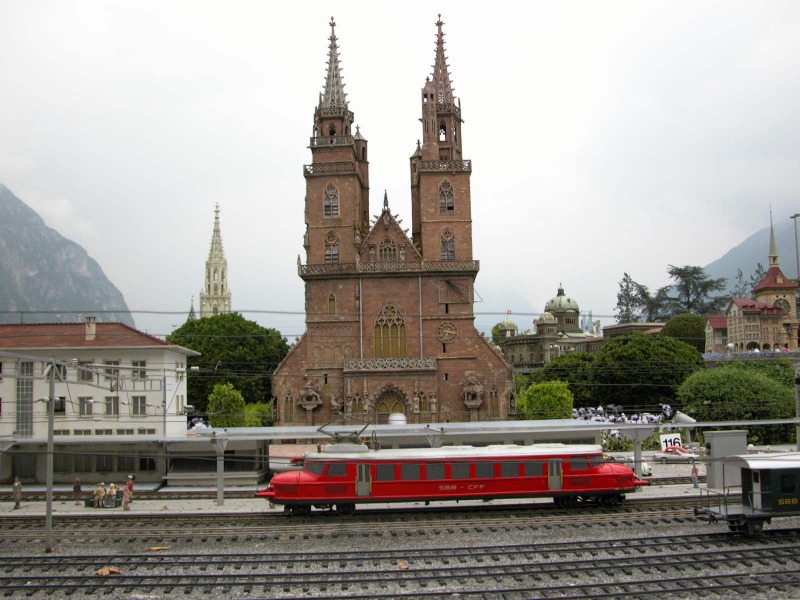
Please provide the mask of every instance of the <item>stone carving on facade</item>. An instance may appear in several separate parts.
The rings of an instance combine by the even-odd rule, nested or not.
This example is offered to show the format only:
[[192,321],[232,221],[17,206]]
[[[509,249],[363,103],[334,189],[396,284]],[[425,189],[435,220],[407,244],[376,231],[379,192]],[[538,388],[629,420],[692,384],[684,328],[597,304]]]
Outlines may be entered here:
[[342,412],[343,406],[343,401],[336,398],[333,394],[329,394],[329,400],[332,413],[333,412]]
[[303,388],[300,390],[299,395],[298,404],[308,411],[313,410],[323,403],[323,402],[320,396],[320,387],[316,378],[307,380]]
[[468,375],[468,381],[463,384],[462,391],[462,395],[464,399],[465,406],[470,409],[476,409],[480,407],[482,403],[483,386],[479,382],[475,374],[473,373]]

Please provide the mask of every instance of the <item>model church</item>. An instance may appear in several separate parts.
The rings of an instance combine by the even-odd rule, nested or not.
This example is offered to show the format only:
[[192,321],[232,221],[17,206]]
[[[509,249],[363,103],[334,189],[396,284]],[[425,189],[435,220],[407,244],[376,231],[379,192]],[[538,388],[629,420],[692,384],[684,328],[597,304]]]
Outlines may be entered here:
[[298,272],[305,284],[306,331],[276,370],[272,379],[278,425],[320,425],[342,416],[374,423],[386,423],[392,414],[411,423],[505,420],[514,412],[514,373],[498,351],[474,327],[473,291],[480,264],[473,256],[470,181],[472,162],[463,156],[461,104],[454,96],[445,54],[443,22],[437,21],[434,68],[420,92],[421,136],[410,159],[411,236],[401,227],[385,193],[373,216],[370,201],[368,142],[357,128],[344,91],[335,26],[332,19],[326,81],[314,114],[310,146],[312,163],[305,166],[305,263],[298,257]]

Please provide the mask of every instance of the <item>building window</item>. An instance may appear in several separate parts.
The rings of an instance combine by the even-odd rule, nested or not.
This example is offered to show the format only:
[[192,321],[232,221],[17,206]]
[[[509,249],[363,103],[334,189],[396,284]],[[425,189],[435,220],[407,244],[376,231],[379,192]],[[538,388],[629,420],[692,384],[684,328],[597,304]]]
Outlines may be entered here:
[[132,415],[147,415],[146,406],[146,397],[142,396],[133,396],[132,399]]
[[374,346],[375,358],[397,358],[406,356],[406,328],[404,320],[397,307],[392,304],[387,304],[381,311],[376,319],[374,327]]
[[330,293],[328,300],[328,314],[335,314],[336,312],[336,299],[334,295]]
[[133,457],[129,456],[119,456],[117,460],[118,470],[122,472],[132,472],[134,468],[134,461]]
[[75,472],[92,472],[92,455],[88,454],[79,454],[75,456]]
[[446,229],[442,232],[441,239],[441,261],[451,261],[455,260],[455,246],[454,235],[450,229]]
[[337,187],[329,183],[324,193],[324,200],[323,204],[324,208],[324,217],[339,217],[339,197]]
[[91,368],[92,361],[79,361],[78,366],[78,381],[85,382],[92,382],[94,379],[94,374]]
[[66,412],[66,397],[61,397],[55,398],[54,411],[54,415],[64,415]]
[[18,376],[16,382],[17,413],[16,428],[17,434],[21,436],[31,436],[33,431],[33,363],[28,361],[18,363]]
[[72,455],[58,452],[53,454],[53,468],[55,472],[64,473],[68,473],[72,472]]
[[111,396],[105,398],[105,411],[106,415],[117,416],[119,415],[119,396]]
[[325,264],[335,264],[339,262],[339,249],[338,238],[334,232],[330,231],[326,236],[325,245]]
[[397,262],[397,249],[393,240],[389,238],[385,238],[379,245],[379,258],[380,262]]
[[148,457],[139,457],[139,471],[155,471],[156,467],[156,462],[154,458]]
[[3,379],[2,374],[3,376],[3,364],[4,363],[0,362],[0,383],[1,383]]
[[106,366],[105,371],[105,378],[111,380],[117,380],[119,376],[119,369],[113,367],[119,367],[120,361],[118,360],[105,360],[104,365]]
[[55,372],[55,377],[57,381],[62,381],[62,382],[67,380],[67,366],[64,364],[54,364]]
[[147,377],[146,368],[146,361],[142,360],[132,361],[132,367],[133,365],[132,374],[133,378],[145,379]]
[[454,195],[452,185],[448,180],[444,180],[439,187],[439,210],[440,214],[454,214]]
[[96,471],[101,472],[109,472],[113,471],[113,456],[107,455],[96,455]]
[[78,397],[79,405],[79,416],[91,416],[92,414],[93,399],[90,397]]

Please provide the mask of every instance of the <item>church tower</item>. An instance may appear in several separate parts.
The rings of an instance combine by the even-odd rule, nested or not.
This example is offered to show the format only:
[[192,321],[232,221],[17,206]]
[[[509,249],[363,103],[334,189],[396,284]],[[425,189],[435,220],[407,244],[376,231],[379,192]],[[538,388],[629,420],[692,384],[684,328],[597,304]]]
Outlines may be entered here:
[[231,312],[231,293],[228,287],[227,276],[228,271],[222,243],[219,218],[219,204],[215,208],[215,217],[210,250],[206,264],[205,287],[200,293],[200,318]]
[[313,162],[303,168],[306,185],[304,242],[306,265],[298,255],[298,273],[305,285],[306,331],[274,372],[275,416],[280,425],[320,425],[338,417],[385,424],[392,415],[401,415],[410,423],[503,420],[513,413],[514,383],[512,369],[474,327],[473,291],[480,264],[473,260],[470,185],[471,163],[462,158],[460,106],[453,95],[445,54],[442,21],[437,22],[434,70],[422,89],[422,140],[411,159],[412,237],[391,210],[387,192],[377,215],[370,215],[367,142],[357,128],[344,91],[335,26],[331,18],[325,85],[314,112],[310,149]]

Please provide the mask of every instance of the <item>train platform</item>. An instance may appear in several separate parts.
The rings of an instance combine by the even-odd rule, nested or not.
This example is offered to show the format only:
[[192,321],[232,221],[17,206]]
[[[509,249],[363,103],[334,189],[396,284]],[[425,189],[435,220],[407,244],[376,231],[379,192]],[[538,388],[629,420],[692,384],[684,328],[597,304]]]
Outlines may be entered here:
[[[155,486],[137,485],[137,491],[148,491],[148,499],[137,499],[135,494],[129,511],[123,511],[123,507],[107,508],[86,507],[85,502],[91,495],[87,492],[83,493],[84,502],[76,505],[73,501],[57,499],[52,502],[52,512],[54,519],[61,515],[101,515],[111,517],[124,514],[195,514],[200,515],[205,514],[239,512],[244,513],[272,512],[277,513],[283,510],[279,505],[272,509],[266,500],[255,497],[256,488],[226,488],[226,492],[236,492],[236,497],[226,498],[221,506],[216,503],[216,488],[164,488],[156,491]],[[5,517],[46,515],[46,502],[42,497],[45,493],[45,486],[30,485],[24,487],[24,493],[35,493],[36,499],[27,499],[23,496],[20,509],[15,509],[12,501],[0,501],[0,519]],[[698,489],[689,484],[653,485],[647,486],[627,496],[630,500],[641,498],[695,498],[700,502],[700,489],[707,487],[702,482]],[[424,502],[376,503],[362,506],[373,508],[424,507]],[[509,499],[491,501],[492,505],[531,503],[551,503],[551,499]],[[204,492],[214,497],[192,498],[175,497],[177,492]],[[69,486],[55,485],[54,490],[59,493],[71,491]],[[481,501],[460,501],[459,505],[486,504]],[[242,493],[252,493],[253,497],[242,497]],[[443,502],[435,504],[450,505],[454,502]],[[163,499],[156,496],[163,492]]]

